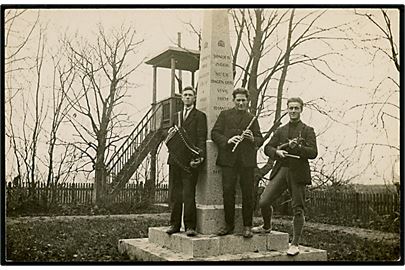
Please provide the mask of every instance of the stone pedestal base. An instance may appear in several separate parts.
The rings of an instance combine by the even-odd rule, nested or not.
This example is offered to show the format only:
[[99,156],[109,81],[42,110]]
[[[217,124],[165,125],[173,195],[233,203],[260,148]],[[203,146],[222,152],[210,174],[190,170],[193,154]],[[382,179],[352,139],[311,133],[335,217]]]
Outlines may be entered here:
[[155,227],[149,229],[149,238],[127,239],[119,240],[118,249],[121,254],[127,254],[130,259],[142,261],[248,261],[252,260],[261,261],[325,261],[327,257],[326,251],[302,246],[300,246],[300,254],[292,257],[285,254],[288,247],[288,234],[280,232],[273,232],[269,234],[255,234],[251,239],[246,239],[239,235],[228,235],[220,237],[213,235],[198,235],[194,237],[187,237],[184,232],[174,234],[169,236],[165,232],[169,227]]
[[[205,234],[216,234],[221,227],[225,226],[225,221],[224,210],[223,205],[197,205],[197,224],[196,229],[198,233]],[[241,233],[243,228],[242,213],[242,209],[241,205],[236,205],[235,208],[235,230],[234,228],[235,233]]]

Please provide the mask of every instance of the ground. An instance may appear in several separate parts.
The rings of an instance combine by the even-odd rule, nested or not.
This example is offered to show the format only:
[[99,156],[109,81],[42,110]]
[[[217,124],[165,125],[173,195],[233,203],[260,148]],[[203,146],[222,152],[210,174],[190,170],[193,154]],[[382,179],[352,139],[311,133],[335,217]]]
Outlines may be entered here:
[[[147,237],[147,229],[151,226],[168,226],[169,213],[161,214],[115,215],[107,216],[84,216],[34,217],[6,218],[6,260],[18,262],[129,262],[128,258],[119,254],[117,248],[117,243],[119,239]],[[400,255],[399,234],[387,233],[363,229],[312,223],[307,223],[301,244],[327,250],[328,254],[328,260],[333,261],[397,261]],[[274,229],[291,233],[291,221],[279,218],[274,220]],[[255,218],[254,224],[260,223],[260,218]]]

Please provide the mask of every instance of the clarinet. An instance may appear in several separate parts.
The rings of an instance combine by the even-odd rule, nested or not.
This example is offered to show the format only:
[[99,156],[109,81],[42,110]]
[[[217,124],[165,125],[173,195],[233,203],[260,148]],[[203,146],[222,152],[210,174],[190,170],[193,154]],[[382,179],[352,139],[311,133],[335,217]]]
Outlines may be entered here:
[[[244,132],[248,130],[249,130],[253,123],[257,118],[257,116],[254,116],[244,131]],[[235,151],[240,142],[244,139],[243,135],[243,131],[241,135],[240,134],[241,140],[236,143],[235,144],[232,150],[232,152],[236,152]]]

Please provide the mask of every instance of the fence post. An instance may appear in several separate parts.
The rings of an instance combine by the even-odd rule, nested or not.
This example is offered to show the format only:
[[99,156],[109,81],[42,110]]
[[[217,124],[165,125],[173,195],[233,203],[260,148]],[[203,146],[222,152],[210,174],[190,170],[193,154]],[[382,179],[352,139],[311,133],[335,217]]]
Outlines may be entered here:
[[72,188],[71,186],[72,194],[72,204],[75,204],[76,198],[76,193],[75,195],[76,191],[76,184],[74,183],[72,183]]

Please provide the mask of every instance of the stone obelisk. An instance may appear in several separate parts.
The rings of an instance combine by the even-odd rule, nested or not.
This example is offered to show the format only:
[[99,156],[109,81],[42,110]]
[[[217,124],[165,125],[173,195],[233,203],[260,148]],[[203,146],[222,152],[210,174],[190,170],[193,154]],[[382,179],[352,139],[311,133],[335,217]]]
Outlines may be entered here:
[[[202,38],[198,81],[197,108],[206,113],[208,122],[207,157],[203,167],[201,171],[197,185],[196,199],[197,207],[197,232],[204,234],[210,234],[215,233],[225,224],[224,218],[222,192],[222,181],[221,168],[216,166],[217,148],[215,144],[211,139],[211,131],[220,112],[233,106],[232,98],[233,84],[233,76],[228,14],[226,9],[216,9],[214,10],[205,10],[203,19]],[[237,207],[235,218],[235,229],[237,232],[240,216],[240,207]]]

